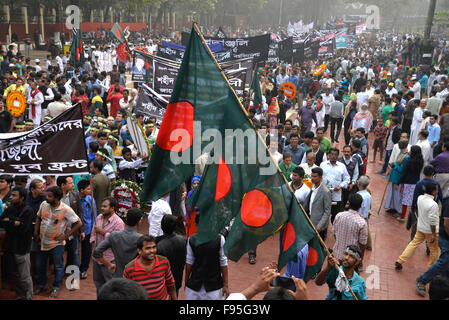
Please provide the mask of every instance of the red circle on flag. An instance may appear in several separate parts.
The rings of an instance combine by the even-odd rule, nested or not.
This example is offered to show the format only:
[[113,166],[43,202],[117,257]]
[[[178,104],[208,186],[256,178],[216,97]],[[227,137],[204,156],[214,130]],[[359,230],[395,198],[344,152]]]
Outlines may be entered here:
[[115,31],[115,33],[117,37],[121,42],[122,38],[121,40],[121,34],[119,29],[117,28]]
[[174,152],[183,152],[192,146],[193,142],[193,131],[194,109],[193,105],[186,101],[182,101],[180,102],[176,102],[168,105],[160,127],[156,142],[156,143],[161,149]]
[[313,248],[309,246],[308,258],[307,259],[306,265],[309,266],[314,266],[318,261],[318,255],[317,251]]
[[293,225],[289,222],[287,222],[284,228],[284,231],[282,241],[283,250],[284,252],[286,251],[294,244],[296,237],[295,231]]
[[223,199],[229,192],[231,188],[232,182],[232,177],[229,166],[226,164],[222,158],[220,158],[217,174],[217,180],[215,197],[215,201],[218,201]]
[[257,190],[252,190],[245,195],[242,202],[241,211],[241,218],[244,223],[249,226],[254,227],[260,227],[267,223],[270,219],[272,215],[272,205],[270,200],[264,192]]

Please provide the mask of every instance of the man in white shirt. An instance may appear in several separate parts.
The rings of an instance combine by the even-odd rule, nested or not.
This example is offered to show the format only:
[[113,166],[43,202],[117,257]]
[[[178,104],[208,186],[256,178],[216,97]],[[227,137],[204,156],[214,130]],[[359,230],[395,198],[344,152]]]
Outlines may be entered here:
[[414,74],[410,80],[412,81],[414,87],[410,88],[410,91],[414,93],[414,99],[421,99],[421,85],[417,80],[416,74],[415,76]]
[[304,177],[305,173],[303,168],[299,166],[296,166],[292,173],[292,182],[289,184],[293,185],[294,183],[297,184],[296,189],[294,193],[299,202],[300,202],[302,206],[310,191],[310,188],[305,184],[303,182]]
[[62,58],[63,57],[63,53],[61,50],[58,56],[56,56],[56,59],[55,59],[59,68],[59,73],[64,73],[64,66]]
[[424,163],[423,168],[427,165],[430,160],[431,152],[431,146],[429,140],[428,142],[428,138],[429,132],[426,130],[421,130],[418,135],[418,140],[416,144],[418,146],[421,148],[422,155],[423,157]]
[[330,93],[330,87],[325,87],[324,90],[324,94],[322,94],[322,100],[324,104],[325,109],[324,126],[325,129],[324,130],[326,133],[328,126],[329,122],[330,106],[331,103],[335,102],[335,97],[331,94]]
[[41,71],[42,69],[40,65],[38,64],[40,64],[40,60],[39,59],[35,59],[35,66],[34,66],[36,70],[36,73]]
[[[299,166],[303,168],[306,176],[311,177],[312,171],[312,169],[318,167],[315,163],[315,153],[310,151],[306,153],[306,161],[300,164]],[[325,161],[327,160],[322,160]]]
[[397,94],[398,92],[394,86],[394,83],[392,82],[390,82],[387,89],[386,88],[385,93],[389,95],[390,98],[392,98],[393,94]]
[[335,217],[343,208],[342,193],[342,189],[346,189],[350,182],[350,177],[344,164],[337,161],[339,154],[339,150],[335,148],[331,148],[328,153],[328,161],[322,162],[320,166],[323,170],[323,183],[328,187],[332,194],[332,201],[333,203],[331,213],[331,222],[333,223]]
[[52,59],[51,55],[47,55],[46,66],[46,70],[48,71],[50,66],[52,66],[51,59],[52,61]]
[[54,97],[55,97],[55,101],[50,103],[47,108],[47,114],[54,118],[72,107],[72,105],[71,104],[67,104],[62,101],[62,97],[60,93],[56,93]]
[[168,200],[170,194],[168,193],[160,199],[152,203],[152,207],[148,217],[149,227],[149,235],[156,237],[164,235],[161,227],[161,220],[165,214],[172,214],[172,212]]
[[396,270],[401,270],[403,265],[412,255],[417,247],[426,240],[430,251],[430,258],[428,268],[430,268],[438,259],[440,252],[438,245],[439,221],[440,210],[438,204],[435,200],[438,194],[438,185],[432,181],[425,184],[425,194],[419,196],[417,201],[418,213],[417,230],[414,238],[408,245],[395,263]]

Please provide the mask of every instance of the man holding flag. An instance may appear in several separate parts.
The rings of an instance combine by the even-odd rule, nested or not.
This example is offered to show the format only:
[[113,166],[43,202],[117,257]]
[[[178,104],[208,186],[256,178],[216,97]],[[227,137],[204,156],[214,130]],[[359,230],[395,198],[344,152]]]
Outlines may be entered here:
[[[318,271],[324,259],[324,255],[315,229],[303,211],[292,191],[271,157],[267,157],[267,148],[249,120],[245,111],[194,24],[170,101],[165,113],[145,176],[141,199],[153,201],[172,190],[194,174],[197,146],[201,150],[210,143],[201,137],[205,129],[214,129],[222,143],[217,142],[210,154],[212,163],[206,166],[200,185],[189,199],[189,210],[197,206],[202,214],[196,237],[196,245],[200,246],[216,238],[220,231],[234,219],[224,247],[224,253],[231,260],[238,261],[243,254],[253,248],[275,232],[281,230],[281,252],[278,265],[280,270],[288,261],[297,259],[297,254],[308,242],[309,252],[314,258],[307,263],[305,282]],[[244,131],[251,139],[240,140],[229,135],[229,130]],[[232,150],[223,151],[224,142],[235,139],[237,143],[232,144]],[[251,150],[249,140],[256,150],[238,155],[238,150]],[[181,133],[174,140],[169,139],[173,132]],[[197,125],[200,121],[201,129],[193,129]],[[266,157],[254,157],[258,154]]]

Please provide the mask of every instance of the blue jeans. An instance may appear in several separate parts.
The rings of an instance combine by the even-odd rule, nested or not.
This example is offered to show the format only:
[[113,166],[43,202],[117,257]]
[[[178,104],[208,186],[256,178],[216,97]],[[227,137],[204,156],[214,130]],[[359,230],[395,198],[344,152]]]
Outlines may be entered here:
[[382,172],[384,172],[384,174],[387,170],[390,157],[392,153],[392,150],[386,150],[384,161],[383,167],[382,168]]
[[55,276],[54,281],[52,287],[54,289],[59,289],[61,285],[63,279],[64,273],[64,246],[60,245],[48,251],[42,251],[39,245],[36,255],[36,265],[38,277],[38,286],[41,288],[46,288],[48,279],[47,270],[47,262],[50,255],[52,255],[55,268]]
[[440,236],[438,240],[438,244],[441,251],[439,259],[423,274],[417,279],[420,282],[426,284],[431,282],[434,277],[440,274],[446,276],[448,275],[449,265],[449,240],[444,239]]
[[67,240],[66,243],[65,247],[67,251],[67,266],[74,265],[78,267],[80,266],[79,242],[79,238],[75,236],[72,240]]

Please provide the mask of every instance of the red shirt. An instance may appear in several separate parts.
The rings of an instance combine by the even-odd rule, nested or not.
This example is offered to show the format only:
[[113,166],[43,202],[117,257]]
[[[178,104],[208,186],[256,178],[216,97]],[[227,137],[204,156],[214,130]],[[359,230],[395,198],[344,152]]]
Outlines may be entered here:
[[106,101],[111,103],[110,112],[110,116],[114,117],[115,118],[117,114],[120,109],[120,101],[123,97],[124,96],[120,93],[116,93],[114,92],[110,94],[109,94]]
[[89,103],[89,99],[86,95],[80,96],[77,97],[75,94],[74,92],[72,95],[72,104],[81,103],[82,107],[82,111],[84,116],[87,112],[87,108]]
[[[111,85],[110,89],[109,87],[108,95],[110,95],[114,93],[115,85]],[[124,86],[123,88],[120,84],[120,93],[123,94],[124,88]]]
[[150,272],[148,272],[139,265],[138,260],[139,257],[127,264],[124,271],[123,277],[135,281],[145,288],[148,294],[148,300],[169,300],[170,298],[167,288],[176,286],[173,278],[169,262],[167,258],[156,254],[154,266]]

